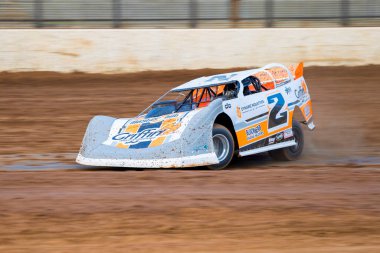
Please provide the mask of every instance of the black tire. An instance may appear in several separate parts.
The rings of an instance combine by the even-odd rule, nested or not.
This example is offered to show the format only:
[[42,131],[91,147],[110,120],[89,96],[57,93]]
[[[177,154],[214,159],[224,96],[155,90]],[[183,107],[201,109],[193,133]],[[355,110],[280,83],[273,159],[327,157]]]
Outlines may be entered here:
[[215,151],[217,154],[218,158],[220,157],[221,159],[218,164],[211,165],[207,166],[209,169],[218,170],[223,169],[227,167],[231,161],[234,155],[234,139],[231,133],[227,128],[222,125],[218,124],[214,124],[213,128],[213,132],[212,134],[213,138],[214,148],[217,148],[214,146],[218,145],[219,149]]
[[292,126],[293,134],[294,137],[297,144],[296,146],[292,146],[280,149],[269,151],[269,154],[273,159],[281,161],[290,161],[295,160],[301,156],[303,150],[304,144],[304,137],[300,123],[297,121],[293,120]]

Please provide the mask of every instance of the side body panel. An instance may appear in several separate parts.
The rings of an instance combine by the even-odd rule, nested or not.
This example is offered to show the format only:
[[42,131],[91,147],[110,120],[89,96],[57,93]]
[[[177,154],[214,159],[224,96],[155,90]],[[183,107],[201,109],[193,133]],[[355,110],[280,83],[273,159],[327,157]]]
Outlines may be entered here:
[[266,151],[279,148],[290,146],[295,144],[292,131],[292,121],[295,108],[299,107],[305,120],[311,130],[315,127],[312,121],[312,109],[310,97],[306,83],[303,77],[299,77],[296,81],[292,79],[288,82],[278,85],[277,88],[245,96],[240,92],[237,98],[223,102],[223,111],[228,114],[233,121],[238,141],[240,154],[242,156]]

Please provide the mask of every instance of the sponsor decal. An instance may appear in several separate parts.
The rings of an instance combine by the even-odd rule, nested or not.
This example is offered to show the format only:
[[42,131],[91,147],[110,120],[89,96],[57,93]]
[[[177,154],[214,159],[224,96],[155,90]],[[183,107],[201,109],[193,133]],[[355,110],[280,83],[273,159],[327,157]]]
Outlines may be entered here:
[[256,138],[264,134],[261,128],[261,125],[259,125],[257,126],[246,130],[247,140],[252,140],[250,139]]
[[284,139],[289,139],[287,138],[293,137],[293,133],[292,129],[288,129],[284,131]]
[[213,76],[206,80],[206,82],[211,82],[215,81],[218,82],[222,82],[229,81],[233,77],[238,75],[237,73],[233,73],[231,74],[224,74]]
[[232,107],[230,103],[227,103],[224,105],[225,109],[230,109]]
[[251,111],[260,107],[264,106],[265,104],[264,100],[260,100],[258,101],[245,106],[243,106],[240,108],[243,114],[244,113]]
[[179,115],[180,114],[174,114],[176,113],[165,116],[165,119],[177,118]]
[[279,142],[284,139],[284,133],[282,132],[280,133],[278,133],[275,138],[276,138],[276,142]]
[[208,149],[208,145],[205,144],[205,145],[198,146],[193,148],[193,149],[192,153],[196,153],[200,151],[204,151]]
[[150,119],[143,119],[141,120],[132,120],[131,122],[127,122],[129,126],[130,125],[139,124],[150,123],[154,123],[157,121]]
[[123,126],[119,129],[120,123],[113,126],[107,139],[103,144],[113,146],[120,148],[145,148],[150,146],[154,147],[162,144],[166,142],[173,141],[181,137],[180,131],[186,123],[190,117],[186,118],[188,114],[192,116],[197,112],[188,112],[184,113],[176,113],[168,115],[164,115],[159,117],[145,119],[141,117],[132,119],[119,119],[123,122]]
[[237,116],[238,118],[242,118],[242,113],[240,108],[239,105],[236,109]]
[[294,92],[295,94],[295,96],[299,99],[303,98],[303,97],[305,94],[304,90],[300,85],[297,90],[296,88]]
[[268,142],[269,145],[274,144],[276,139],[275,137],[269,137]]
[[140,132],[136,133],[129,133],[131,132],[121,133],[116,135],[112,137],[112,140],[116,140],[121,142],[126,145],[134,144],[145,141],[150,141],[155,138],[161,135],[166,130],[162,130],[158,128],[152,128],[150,129],[146,129]]
[[281,87],[289,83],[290,81],[291,80],[286,80],[278,84],[276,84],[276,88]]
[[291,88],[289,87],[285,87],[285,91],[288,96],[291,91]]
[[297,99],[302,103],[304,103],[308,98],[308,94],[306,92],[305,88],[301,86],[298,87],[298,88],[294,90],[294,93]]
[[[133,120],[129,122],[128,123],[127,121],[128,125],[137,124],[156,123],[164,120],[166,119],[177,118],[181,115],[178,113],[175,113],[167,115],[158,117],[145,119],[139,119]],[[186,113],[185,115],[182,116],[186,116]],[[180,118],[179,120],[181,120]]]
[[304,108],[304,112],[306,117],[309,117],[310,113],[310,106],[308,105],[307,104]]
[[266,72],[262,71],[257,73],[253,76],[255,76],[260,79],[260,80],[263,84],[267,83],[272,82],[272,78],[271,75]]
[[283,68],[281,67],[273,67],[268,70],[273,76],[276,80],[284,79],[289,78],[288,72]]

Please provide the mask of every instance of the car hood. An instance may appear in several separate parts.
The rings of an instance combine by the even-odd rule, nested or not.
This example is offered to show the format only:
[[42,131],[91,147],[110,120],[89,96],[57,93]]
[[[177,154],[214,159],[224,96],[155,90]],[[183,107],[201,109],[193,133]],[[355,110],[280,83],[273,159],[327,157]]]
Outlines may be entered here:
[[186,128],[190,120],[203,109],[198,109],[194,111],[174,113],[165,115],[158,117],[148,118],[144,118],[144,116],[132,118],[124,118],[115,120],[112,126],[107,139],[103,144],[120,148],[126,148],[133,149],[154,147],[179,139]]

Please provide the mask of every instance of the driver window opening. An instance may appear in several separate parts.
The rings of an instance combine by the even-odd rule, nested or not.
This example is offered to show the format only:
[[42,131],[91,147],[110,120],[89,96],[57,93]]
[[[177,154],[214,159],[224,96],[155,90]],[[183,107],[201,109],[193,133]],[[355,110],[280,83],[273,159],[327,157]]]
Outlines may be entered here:
[[253,76],[250,76],[242,80],[243,88],[243,95],[246,96],[254,94],[262,91],[262,89],[266,90],[265,87],[263,87],[260,81],[257,77]]
[[191,90],[177,91],[172,91],[168,93],[145,110],[147,111],[145,118],[158,117],[160,116],[178,112],[184,112],[193,110],[199,108],[207,107],[212,101],[218,98],[231,99],[237,97],[239,84],[237,83],[230,83],[226,84],[222,84],[209,87],[199,88]]
[[230,83],[226,84],[223,90],[223,95],[227,100],[232,99],[237,97],[239,89],[238,88],[239,86],[237,82],[232,82],[234,83]]

